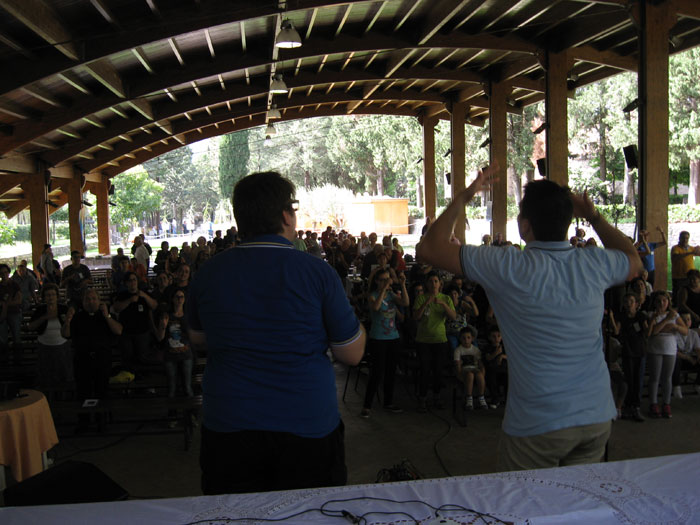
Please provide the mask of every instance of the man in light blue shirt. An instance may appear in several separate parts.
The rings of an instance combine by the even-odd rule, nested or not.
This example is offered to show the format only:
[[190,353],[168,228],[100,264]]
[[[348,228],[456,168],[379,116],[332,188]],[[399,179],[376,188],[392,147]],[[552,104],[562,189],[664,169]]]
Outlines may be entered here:
[[[475,194],[491,184],[497,167],[479,173],[476,180],[458,196],[429,230],[417,248],[418,259],[466,277],[483,285],[498,320],[509,360],[509,392],[499,449],[499,467],[503,470],[542,468],[600,461],[616,414],[603,352],[601,324],[603,316],[603,292],[610,287],[638,275],[643,267],[632,243],[601,216],[586,194],[576,196],[548,179],[527,184],[518,217],[520,236],[527,244],[523,251],[505,247],[479,246],[455,246],[449,242],[459,212]],[[577,250],[565,240],[573,215],[589,221],[607,249]]]

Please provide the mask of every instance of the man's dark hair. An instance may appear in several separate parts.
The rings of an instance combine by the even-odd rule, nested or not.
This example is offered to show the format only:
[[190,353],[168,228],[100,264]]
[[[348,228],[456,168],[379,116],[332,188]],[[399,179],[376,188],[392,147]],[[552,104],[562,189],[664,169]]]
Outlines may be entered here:
[[71,257],[76,256],[76,255],[81,257],[82,259],[82,254],[81,252],[77,250],[73,250],[72,252],[71,250]]
[[4,263],[0,263],[0,269],[5,268],[6,268],[9,273],[11,270],[10,266],[9,265]]
[[525,188],[524,196],[520,204],[520,211],[521,217],[527,219],[530,223],[535,239],[539,241],[560,241],[565,240],[573,215],[573,204],[571,200],[569,189],[548,180],[539,180],[528,183]]
[[276,172],[261,172],[252,174],[243,178],[235,185],[232,198],[234,214],[241,237],[246,239],[265,234],[277,234],[283,231],[282,212],[286,210],[290,211],[295,193],[295,186],[288,180]]

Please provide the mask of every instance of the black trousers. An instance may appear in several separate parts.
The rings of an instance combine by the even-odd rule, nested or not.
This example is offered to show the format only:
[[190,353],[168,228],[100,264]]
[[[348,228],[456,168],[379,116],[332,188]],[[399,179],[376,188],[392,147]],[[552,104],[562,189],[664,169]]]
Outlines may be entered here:
[[450,350],[449,341],[442,343],[417,343],[417,354],[419,361],[420,371],[419,394],[421,398],[427,397],[429,383],[432,382],[432,389],[434,394],[438,395],[442,386],[442,373],[445,362]]
[[202,472],[202,492],[206,495],[233,493],[261,492],[343,485],[347,482],[344,445],[344,425],[342,421],[334,431],[322,438],[303,438],[290,433],[263,431],[243,431],[227,433],[216,432],[202,426],[200,465]]
[[393,405],[393,398],[396,368],[400,346],[400,339],[384,340],[370,339],[369,342],[370,354],[369,352],[371,367],[363,407],[368,409],[371,408],[373,398],[376,394],[380,382],[383,377],[384,383],[384,406]]
[[625,407],[640,407],[641,395],[644,372],[642,368],[642,357],[622,357],[622,366],[624,374],[628,387],[624,404]]

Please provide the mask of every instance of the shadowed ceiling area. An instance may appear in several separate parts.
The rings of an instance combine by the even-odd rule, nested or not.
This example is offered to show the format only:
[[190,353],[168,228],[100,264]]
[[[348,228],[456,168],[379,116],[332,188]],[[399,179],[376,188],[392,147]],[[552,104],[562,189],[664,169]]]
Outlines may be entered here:
[[[4,73],[0,78],[0,171],[4,176],[2,202],[24,199],[21,188],[12,185],[11,175],[25,166],[37,167],[33,172],[70,163],[83,173],[101,173],[110,178],[157,155],[202,139],[265,124],[270,106],[275,103],[283,120],[333,115],[379,114],[447,118],[453,102],[467,102],[466,122],[482,126],[488,115],[490,84],[496,82],[508,85],[508,112],[521,113],[523,107],[544,99],[546,53],[565,51],[569,65],[568,86],[572,90],[622,71],[636,71],[640,59],[636,2],[625,0],[397,0],[331,2],[319,0],[260,2],[232,0],[0,0],[0,58]],[[674,53],[700,44],[700,1],[676,0],[669,4],[670,51]],[[275,38],[288,20],[301,36],[302,46],[290,49],[275,47]],[[277,74],[287,84],[287,93],[271,95],[271,83]],[[60,188],[52,198],[61,202]]]

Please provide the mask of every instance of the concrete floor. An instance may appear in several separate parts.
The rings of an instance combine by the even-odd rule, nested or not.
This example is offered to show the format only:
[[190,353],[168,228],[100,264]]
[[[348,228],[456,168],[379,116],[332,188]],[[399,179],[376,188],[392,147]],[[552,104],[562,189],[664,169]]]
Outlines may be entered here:
[[[496,450],[504,408],[470,412],[467,427],[460,427],[452,416],[450,392],[442,391],[446,408],[421,414],[415,410],[416,402],[412,397],[412,385],[402,377],[397,378],[395,402],[406,410],[400,414],[389,413],[376,406],[368,420],[359,417],[367,376],[361,373],[358,392],[354,392],[355,371],[352,376],[345,403],[340,400],[346,376],[345,366],[336,365],[340,410],[346,426],[346,450],[350,484],[373,483],[379,470],[409,459],[424,478],[487,473],[496,471]],[[65,438],[51,452],[57,463],[70,458],[95,464],[136,498],[180,497],[201,495],[198,464],[199,434],[197,430],[192,448],[184,452],[182,434],[150,435],[133,435],[108,448],[91,452],[85,450],[101,448],[117,441],[115,437],[87,437]],[[673,399],[673,419],[648,420],[642,423],[621,420],[614,423],[609,448],[609,461],[700,451],[700,398],[691,387],[685,387],[686,396],[681,400]],[[436,450],[445,465],[440,463]]]

